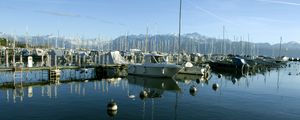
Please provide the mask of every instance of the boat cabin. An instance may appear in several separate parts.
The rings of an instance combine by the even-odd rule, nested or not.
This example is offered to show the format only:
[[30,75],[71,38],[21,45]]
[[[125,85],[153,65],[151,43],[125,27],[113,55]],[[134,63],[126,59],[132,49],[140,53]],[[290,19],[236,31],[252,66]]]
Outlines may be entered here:
[[167,61],[165,60],[163,55],[155,54],[146,54],[144,57],[144,63],[164,63]]

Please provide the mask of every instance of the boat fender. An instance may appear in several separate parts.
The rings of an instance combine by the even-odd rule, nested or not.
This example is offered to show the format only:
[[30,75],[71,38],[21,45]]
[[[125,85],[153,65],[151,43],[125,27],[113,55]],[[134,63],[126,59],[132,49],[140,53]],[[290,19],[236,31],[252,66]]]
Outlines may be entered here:
[[197,90],[196,86],[192,85],[194,86],[191,86],[189,91],[192,96],[195,96],[197,91]]
[[163,83],[161,84],[162,88],[165,88],[165,84]]
[[205,72],[204,77],[204,78],[208,78],[209,76],[208,72]]

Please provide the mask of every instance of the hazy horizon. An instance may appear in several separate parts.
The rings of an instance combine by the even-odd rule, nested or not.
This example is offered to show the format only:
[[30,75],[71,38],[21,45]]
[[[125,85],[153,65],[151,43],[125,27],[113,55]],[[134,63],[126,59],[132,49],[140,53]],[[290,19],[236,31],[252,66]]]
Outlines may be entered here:
[[[77,35],[64,35],[61,33],[52,33],[48,34],[39,34],[35,35],[25,34],[17,35],[17,37],[22,37],[24,38],[29,37],[29,40],[33,38],[30,37],[57,37],[67,39],[72,39],[77,40],[75,39],[88,40],[93,40],[98,39],[101,41],[111,41],[116,40],[125,36],[126,36],[126,33],[125,34],[121,34],[118,36],[113,37],[103,36],[92,37],[88,37]],[[247,36],[239,36],[234,36],[236,37],[235,41],[234,38],[225,38],[225,40],[228,40],[232,42],[239,42],[243,41],[244,42],[249,42],[258,44],[262,44],[267,43],[271,45],[281,44],[280,43],[280,39],[271,43],[270,42],[258,41],[248,41]],[[192,32],[194,33],[182,33],[181,36],[182,37],[186,35],[192,34],[196,34],[195,33],[204,37],[219,40],[223,40],[222,37],[220,37],[206,36],[202,34],[197,32]],[[177,37],[178,37],[178,33],[165,33],[163,34],[148,34],[148,36],[153,36],[158,35],[156,36],[173,35]],[[11,37],[14,37],[14,33],[9,33],[1,32],[0,30],[0,37],[6,38],[5,37],[7,35]],[[300,42],[298,41],[288,41],[282,40],[282,44],[290,43],[294,43],[300,44]],[[139,36],[141,35],[146,36],[146,34],[141,33],[139,34],[127,34],[129,36]],[[241,41],[241,37],[244,39],[242,40]],[[2,33],[2,37],[1,35]],[[3,36],[4,34],[5,36]]]

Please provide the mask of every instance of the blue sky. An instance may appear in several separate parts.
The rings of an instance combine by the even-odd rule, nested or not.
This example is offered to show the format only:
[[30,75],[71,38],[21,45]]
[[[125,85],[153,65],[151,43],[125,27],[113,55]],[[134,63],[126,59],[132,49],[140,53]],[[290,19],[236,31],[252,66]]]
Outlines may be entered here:
[[[103,36],[110,38],[125,34],[127,32],[130,34],[142,34],[146,33],[146,28],[148,25],[150,34],[155,34],[178,33],[178,26],[179,0],[0,0],[0,12],[1,16],[0,27],[0,32],[15,33],[19,35],[24,35],[27,29],[30,35],[45,34],[57,34],[57,31],[66,36],[82,36],[88,38]],[[275,43],[279,42],[280,36],[283,36],[284,41],[295,41],[300,42],[300,1],[298,0],[206,0],[183,0],[182,17],[182,33],[186,33],[197,32],[204,35],[212,37],[222,37],[222,26],[226,26],[226,38],[232,38],[235,36],[243,36],[246,38],[249,33],[252,42],[266,42]]]

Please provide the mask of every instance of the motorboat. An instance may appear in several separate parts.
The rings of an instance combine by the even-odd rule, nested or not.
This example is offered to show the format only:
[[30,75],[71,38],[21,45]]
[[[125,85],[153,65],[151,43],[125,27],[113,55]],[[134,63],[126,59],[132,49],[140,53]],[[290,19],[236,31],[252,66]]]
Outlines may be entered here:
[[217,71],[241,71],[249,67],[249,66],[245,60],[245,59],[237,57],[231,57],[233,58],[224,59],[226,60],[213,61],[209,62],[210,67],[214,70]]
[[168,77],[170,78],[174,76],[182,67],[178,65],[170,63],[169,63],[165,60],[163,55],[158,54],[154,53],[149,53],[151,54],[146,54],[145,53],[144,58],[142,63],[138,63],[130,64],[128,66],[128,74],[132,75],[136,75],[154,77]]

